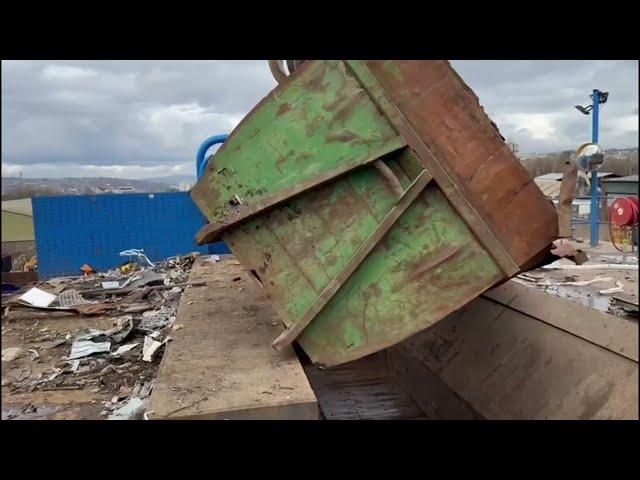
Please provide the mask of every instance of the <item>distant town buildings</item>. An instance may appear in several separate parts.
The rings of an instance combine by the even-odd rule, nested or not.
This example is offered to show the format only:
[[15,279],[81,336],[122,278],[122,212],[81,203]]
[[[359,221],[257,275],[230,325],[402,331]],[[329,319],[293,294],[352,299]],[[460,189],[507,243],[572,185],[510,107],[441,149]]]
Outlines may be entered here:
[[114,193],[118,194],[125,193],[135,193],[136,189],[132,186],[112,186],[109,184],[97,187],[99,193]]
[[178,188],[179,191],[188,191],[194,186],[194,182],[184,181],[179,183]]

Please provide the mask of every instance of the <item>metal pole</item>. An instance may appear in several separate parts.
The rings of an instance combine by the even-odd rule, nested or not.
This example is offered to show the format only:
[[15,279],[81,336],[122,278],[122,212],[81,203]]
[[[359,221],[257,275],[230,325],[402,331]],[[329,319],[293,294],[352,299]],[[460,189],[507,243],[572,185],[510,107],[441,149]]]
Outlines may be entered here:
[[[599,240],[599,202],[598,193],[599,181],[597,171],[593,171],[591,181],[591,195],[590,218],[590,243],[592,247],[598,246]],[[598,144],[599,128],[599,114],[600,94],[599,90],[593,90],[592,128],[592,142]]]

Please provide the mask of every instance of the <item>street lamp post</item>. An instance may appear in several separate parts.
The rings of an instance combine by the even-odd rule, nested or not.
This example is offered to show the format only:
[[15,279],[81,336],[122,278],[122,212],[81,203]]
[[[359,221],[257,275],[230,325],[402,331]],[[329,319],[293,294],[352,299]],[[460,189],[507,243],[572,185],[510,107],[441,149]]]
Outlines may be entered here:
[[[599,245],[599,200],[598,195],[599,185],[598,170],[591,172],[592,177],[591,182],[591,195],[590,218],[590,243],[593,248]],[[597,144],[599,139],[599,115],[600,91],[594,88],[592,98],[593,98],[592,119],[592,143]]]
[[574,107],[585,115],[592,114],[592,143],[581,146],[577,152],[578,156],[577,161],[579,168],[586,172],[591,172],[591,191],[590,214],[590,243],[592,247],[598,246],[599,240],[599,181],[597,170],[601,167],[604,160],[604,153],[598,144],[599,136],[599,118],[600,104],[604,104],[608,100],[609,93],[594,89],[591,96],[592,100],[592,104],[585,107],[578,105]]

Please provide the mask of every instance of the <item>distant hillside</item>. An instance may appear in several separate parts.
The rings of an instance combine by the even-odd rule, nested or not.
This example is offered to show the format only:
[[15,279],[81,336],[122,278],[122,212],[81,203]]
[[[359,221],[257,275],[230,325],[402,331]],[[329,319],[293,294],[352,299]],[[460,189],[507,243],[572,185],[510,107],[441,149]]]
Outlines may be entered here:
[[170,176],[158,177],[143,179],[145,181],[157,183],[161,183],[170,186],[178,186],[182,182],[195,182],[196,180],[195,175],[174,175]]
[[132,187],[135,192],[162,192],[171,191],[171,186],[153,179],[145,180],[139,180],[103,177],[79,178],[30,178],[2,177],[2,199],[7,200],[17,198],[24,198],[38,196],[96,194],[107,193],[105,189],[113,188]]

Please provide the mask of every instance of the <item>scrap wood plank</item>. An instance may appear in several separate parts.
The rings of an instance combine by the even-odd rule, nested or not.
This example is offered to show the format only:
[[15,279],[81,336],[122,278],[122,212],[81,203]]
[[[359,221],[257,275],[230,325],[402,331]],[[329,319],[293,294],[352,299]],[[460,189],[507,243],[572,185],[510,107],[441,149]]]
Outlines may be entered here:
[[198,258],[192,269],[189,282],[207,281],[208,288],[185,289],[174,325],[184,325],[171,333],[173,340],[168,344],[150,400],[149,417],[153,419],[317,419],[319,415],[317,399],[291,346],[279,352],[271,347],[272,338],[282,331],[281,322],[257,286],[237,263],[226,259],[218,263],[207,263]]

